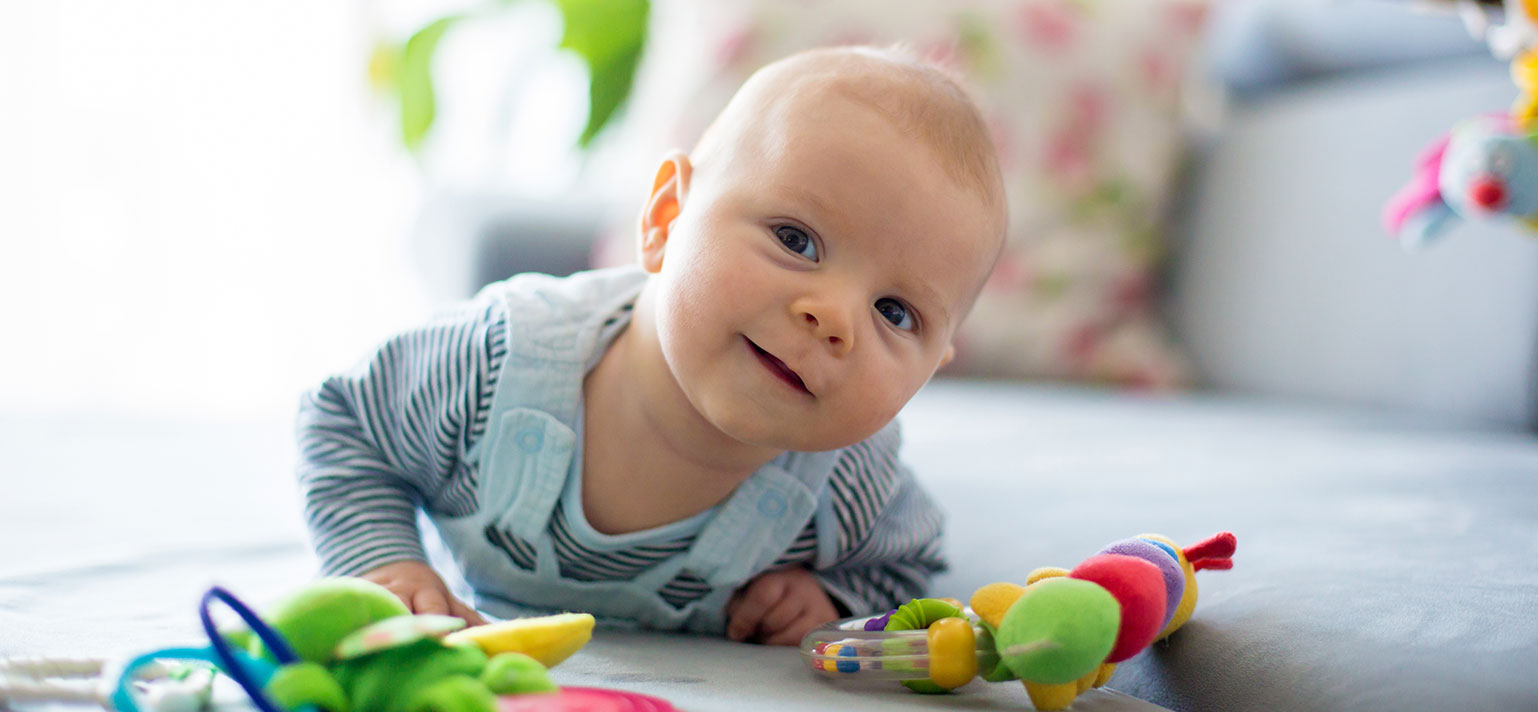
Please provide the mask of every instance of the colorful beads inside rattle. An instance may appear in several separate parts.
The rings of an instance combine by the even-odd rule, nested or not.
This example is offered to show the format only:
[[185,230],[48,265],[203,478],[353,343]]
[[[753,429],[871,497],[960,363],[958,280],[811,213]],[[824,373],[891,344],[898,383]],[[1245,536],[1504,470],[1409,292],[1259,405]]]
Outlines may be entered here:
[[[860,649],[851,641],[835,643],[819,643],[813,648],[814,655],[818,656],[812,663],[812,667],[819,670],[849,674],[857,673],[861,670]],[[873,666],[877,663],[866,661],[866,665]]]
[[847,660],[839,660],[836,664],[836,668],[838,672],[849,674],[858,672],[860,667],[858,662],[854,658],[857,654],[857,650],[852,646],[843,646],[838,650],[837,655],[842,658],[850,658]]

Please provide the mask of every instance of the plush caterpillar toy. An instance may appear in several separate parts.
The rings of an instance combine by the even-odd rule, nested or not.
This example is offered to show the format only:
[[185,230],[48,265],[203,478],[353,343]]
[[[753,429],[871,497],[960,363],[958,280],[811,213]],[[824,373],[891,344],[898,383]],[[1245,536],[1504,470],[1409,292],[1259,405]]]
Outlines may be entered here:
[[1191,618],[1198,596],[1195,571],[1231,568],[1237,538],[1224,531],[1184,550],[1163,536],[1149,534],[1114,542],[1072,569],[1045,567],[1030,572],[1024,585],[997,582],[978,589],[969,600],[975,622],[955,599],[916,599],[880,617],[853,621],[811,632],[801,647],[814,669],[829,673],[901,680],[906,687],[921,693],[945,693],[980,677],[991,682],[1021,679],[1037,710],[1065,710],[1081,692],[1107,683],[1117,664],[1173,633]]

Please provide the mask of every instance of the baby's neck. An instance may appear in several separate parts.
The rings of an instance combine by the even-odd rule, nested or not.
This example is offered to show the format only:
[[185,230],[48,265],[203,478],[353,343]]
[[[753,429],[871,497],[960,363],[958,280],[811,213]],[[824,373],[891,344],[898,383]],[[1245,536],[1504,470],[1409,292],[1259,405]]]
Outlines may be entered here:
[[631,323],[618,337],[584,381],[584,422],[582,500],[584,516],[595,530],[609,535],[643,530],[682,520],[725,501],[739,484],[780,453],[733,439],[715,428],[695,411],[668,371],[646,311],[638,303]]

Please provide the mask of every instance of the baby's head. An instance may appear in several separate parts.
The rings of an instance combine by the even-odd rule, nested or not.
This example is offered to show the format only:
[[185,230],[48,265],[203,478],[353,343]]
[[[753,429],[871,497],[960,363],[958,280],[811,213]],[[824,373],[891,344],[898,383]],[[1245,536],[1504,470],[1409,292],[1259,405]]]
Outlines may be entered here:
[[694,408],[715,426],[738,440],[784,450],[819,451],[848,446],[879,431],[952,354],[951,339],[988,276],[1003,244],[1006,206],[993,146],[976,107],[946,74],[896,51],[845,47],[801,53],[762,68],[745,83],[690,154],[670,154],[660,167],[640,223],[640,262],[653,276],[643,295],[667,367]]

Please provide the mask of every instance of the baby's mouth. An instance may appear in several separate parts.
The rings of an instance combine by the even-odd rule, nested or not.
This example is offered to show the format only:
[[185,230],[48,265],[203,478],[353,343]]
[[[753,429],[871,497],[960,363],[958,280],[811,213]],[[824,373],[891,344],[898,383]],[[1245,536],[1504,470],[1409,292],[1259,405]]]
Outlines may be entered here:
[[760,362],[788,384],[804,393],[812,395],[806,387],[803,381],[795,371],[791,369],[779,359],[761,348],[749,338],[743,337]]

